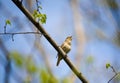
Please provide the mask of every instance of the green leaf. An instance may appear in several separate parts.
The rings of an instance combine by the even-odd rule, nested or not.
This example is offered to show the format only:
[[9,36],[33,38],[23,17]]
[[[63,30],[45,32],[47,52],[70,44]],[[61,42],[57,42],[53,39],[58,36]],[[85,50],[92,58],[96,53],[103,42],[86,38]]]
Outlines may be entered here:
[[37,14],[36,16],[39,18],[43,17],[42,16],[42,14]]
[[33,14],[34,19],[36,19],[38,14],[38,11],[36,10],[34,10],[32,16]]
[[50,76],[48,80],[48,83],[59,83],[57,79],[53,76]]
[[29,73],[33,73],[37,72],[37,67],[33,61],[31,57],[28,57],[26,61],[26,68]]
[[64,78],[62,81],[62,83],[71,83],[69,78]]
[[87,57],[87,63],[90,64],[94,62],[94,57],[91,55]]
[[106,69],[107,69],[111,66],[110,63],[107,63],[106,65]]
[[11,21],[10,20],[6,20],[6,24],[11,25]]
[[48,72],[46,71],[48,70],[42,69],[40,71],[40,78],[39,76],[40,80],[40,83],[59,83],[57,79],[55,79],[57,78],[53,76]]
[[34,10],[33,14],[32,14],[35,20],[38,21],[43,24],[46,23],[47,16],[45,15],[47,14],[42,14],[40,13],[36,10]]
[[44,70],[41,70],[40,73],[40,79],[41,83],[49,83],[48,80],[50,76],[51,75],[47,74],[49,73]]
[[34,9],[33,14],[37,14],[38,12],[39,11],[35,10]]
[[45,15],[47,14],[42,14],[41,19],[42,20],[40,20],[42,24],[46,23],[47,16]]
[[17,52],[12,52],[10,55],[10,59],[12,59],[17,66],[20,67],[24,64],[23,63],[24,59],[23,59],[22,55],[21,55]]
[[31,83],[31,76],[28,75],[24,80],[23,83]]

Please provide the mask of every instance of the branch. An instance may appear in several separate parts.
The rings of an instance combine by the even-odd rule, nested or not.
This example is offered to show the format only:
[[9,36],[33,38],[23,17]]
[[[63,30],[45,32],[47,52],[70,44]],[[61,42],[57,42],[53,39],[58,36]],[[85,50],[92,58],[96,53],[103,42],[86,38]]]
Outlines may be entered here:
[[111,66],[110,67],[115,74],[108,82],[109,83],[116,77],[118,77],[116,76],[120,74],[120,72],[118,72],[113,68],[115,67]]
[[0,33],[0,35],[11,35],[12,37],[12,41],[14,41],[14,35],[21,34],[40,34],[41,37],[43,35],[39,32],[18,32],[14,33],[16,32],[12,33],[6,32],[6,29],[4,27],[4,33]]
[[18,32],[14,33],[16,32],[12,33],[4,32],[6,33],[0,33],[0,35],[11,35],[24,34],[42,34],[38,32],[20,32],[16,33]]
[[119,74],[116,74],[107,82],[110,83],[110,81],[111,81]]
[[43,35],[49,42],[56,50],[59,54],[60,52],[60,54],[63,58],[64,60],[71,69],[80,80],[84,83],[88,83],[88,82],[84,76],[83,76],[81,72],[78,71],[72,63],[71,63],[66,54],[56,43],[49,35],[39,23],[35,21],[33,17],[32,16],[29,11],[24,8],[19,0],[12,0],[14,3],[26,16],[36,27]]

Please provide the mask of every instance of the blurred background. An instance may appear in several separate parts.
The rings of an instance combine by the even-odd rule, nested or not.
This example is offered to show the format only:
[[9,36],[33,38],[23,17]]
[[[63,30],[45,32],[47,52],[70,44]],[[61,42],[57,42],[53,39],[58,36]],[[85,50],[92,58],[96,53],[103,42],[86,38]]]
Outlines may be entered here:
[[[112,70],[105,67],[106,63],[110,63],[115,69],[118,73],[120,70],[120,60],[119,62],[120,52],[120,0],[39,0],[41,4],[42,8],[41,13],[47,14],[47,19],[46,24],[42,24],[43,27],[56,42],[59,45],[61,45],[67,36],[71,36],[71,34],[73,38],[72,45],[72,50],[68,53],[68,57],[71,61],[77,68],[86,78],[90,83],[107,83],[115,73]],[[57,58],[57,52],[44,37],[39,34],[20,34],[16,35],[0,35],[0,83],[82,83],[73,73],[63,60],[58,67],[56,66]],[[11,33],[20,32],[34,32],[38,30],[35,27],[17,7],[11,0],[0,0],[0,33],[4,33],[5,20],[8,19],[11,21],[11,26],[8,25],[6,31]],[[23,4],[32,14],[36,7],[36,0],[23,0]],[[120,83],[120,74],[116,78],[111,81],[111,83]]]

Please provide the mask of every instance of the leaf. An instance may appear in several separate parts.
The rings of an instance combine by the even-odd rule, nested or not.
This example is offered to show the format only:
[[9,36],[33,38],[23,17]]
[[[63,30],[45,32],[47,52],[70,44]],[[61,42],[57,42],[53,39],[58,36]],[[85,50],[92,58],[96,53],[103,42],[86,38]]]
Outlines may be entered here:
[[34,10],[32,16],[33,14],[34,19],[36,19],[38,14],[38,11],[36,10]]
[[31,73],[35,73],[37,71],[37,67],[33,64],[28,64],[27,67],[28,72]]
[[33,61],[31,57],[28,57],[26,61],[26,68],[29,73],[35,73],[37,71],[37,67]]
[[48,83],[59,83],[57,79],[53,76],[50,76],[48,80]]
[[45,70],[41,70],[40,73],[40,79],[41,83],[48,83],[49,75]]
[[119,6],[117,2],[118,1],[112,0],[106,0],[109,7],[114,9],[118,9],[119,7]]
[[23,64],[24,59],[23,58],[18,52],[12,52],[10,55],[10,59],[12,59],[17,66],[21,67]]
[[22,83],[31,83],[31,76],[28,75],[24,80],[24,82]]
[[106,68],[107,70],[110,66],[111,67],[110,63],[108,63],[106,64]]
[[41,19],[42,20],[40,20],[42,24],[46,23],[47,16],[45,15],[47,14],[42,14]]
[[37,14],[36,16],[39,18],[43,17],[42,16],[42,14]]
[[43,24],[46,23],[47,16],[45,15],[47,14],[42,14],[40,13],[36,10],[34,10],[33,14],[32,14],[35,20]]
[[6,24],[11,25],[11,21],[10,20],[6,20]]
[[55,79],[57,78],[53,76],[48,72],[46,71],[48,70],[42,69],[40,71],[40,80],[41,82],[39,83],[59,83],[57,79]]
[[94,62],[94,57],[91,55],[87,57],[87,63],[90,64]]
[[64,78],[62,81],[62,83],[71,83],[69,78]]

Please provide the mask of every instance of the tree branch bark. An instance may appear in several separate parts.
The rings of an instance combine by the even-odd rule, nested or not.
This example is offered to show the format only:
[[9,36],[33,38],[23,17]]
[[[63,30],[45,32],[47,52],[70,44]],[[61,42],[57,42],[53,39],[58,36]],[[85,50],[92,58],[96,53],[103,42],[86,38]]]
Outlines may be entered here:
[[71,69],[80,80],[84,83],[88,83],[88,82],[84,76],[83,76],[81,72],[78,71],[68,58],[69,57],[65,57],[68,56],[66,54],[56,43],[44,29],[38,22],[36,22],[30,13],[27,9],[23,7],[21,1],[17,0],[12,0],[14,3],[26,16],[36,27],[43,35],[49,42],[56,50],[59,54],[60,52],[60,54],[63,58],[64,60]]

